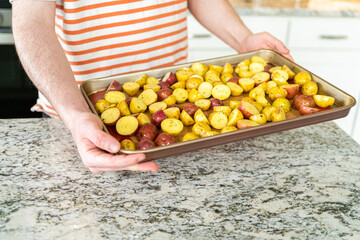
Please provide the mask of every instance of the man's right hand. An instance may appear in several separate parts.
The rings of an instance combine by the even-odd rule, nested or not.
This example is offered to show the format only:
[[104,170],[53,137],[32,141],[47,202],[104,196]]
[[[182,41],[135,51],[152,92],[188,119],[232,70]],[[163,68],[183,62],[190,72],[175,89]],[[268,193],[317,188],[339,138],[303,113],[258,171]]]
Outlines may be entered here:
[[114,154],[120,150],[120,143],[113,137],[103,131],[101,121],[93,114],[89,112],[80,113],[71,127],[71,131],[81,157],[84,164],[89,168],[91,172],[96,173],[107,171],[129,170],[134,171],[158,171],[158,165],[153,162],[138,163],[145,159],[145,154],[121,155]]

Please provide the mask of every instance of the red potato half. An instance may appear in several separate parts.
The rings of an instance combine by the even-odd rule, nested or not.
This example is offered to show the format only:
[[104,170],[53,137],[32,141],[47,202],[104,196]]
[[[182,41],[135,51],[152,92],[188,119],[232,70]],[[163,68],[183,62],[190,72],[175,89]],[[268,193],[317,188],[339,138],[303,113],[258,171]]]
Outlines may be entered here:
[[161,90],[170,88],[170,85],[166,82],[159,82],[158,85],[159,85]]
[[211,103],[210,107],[212,110],[214,106],[223,106],[223,105],[222,101],[216,98],[211,98],[210,101]]
[[317,108],[305,106],[300,106],[299,111],[301,115],[305,115],[312,114],[318,112],[322,111],[321,110]]
[[110,108],[105,110],[101,115],[100,117],[103,123],[107,126],[112,126],[116,124],[116,122],[120,119],[121,115],[121,113],[119,109],[115,107],[114,108]]
[[198,109],[198,107],[193,103],[187,103],[183,106],[182,110],[187,112],[192,118],[193,116]]
[[166,119],[167,117],[165,113],[165,112],[161,109],[157,111],[153,114],[151,122],[156,126],[159,127],[161,126],[162,121]]
[[139,123],[136,117],[132,116],[124,116],[119,119],[116,124],[116,129],[119,134],[123,136],[130,136],[136,134],[137,131],[139,127]]
[[138,145],[138,149],[140,150],[144,150],[153,148],[155,147],[155,143],[152,141],[148,139],[143,139],[145,140],[140,141]]
[[173,92],[174,91],[169,88],[164,89],[160,90],[157,92],[158,98],[161,101],[167,98],[172,95]]
[[246,118],[250,118],[252,116],[260,113],[256,107],[252,104],[246,101],[241,101],[238,108],[244,116]]
[[105,90],[101,91],[98,91],[91,95],[89,97],[91,101],[94,105],[100,100],[104,99],[105,91]]
[[107,89],[106,92],[113,91],[122,91],[123,89],[122,84],[121,84],[115,80],[113,80]]
[[172,144],[176,142],[174,137],[173,136],[166,133],[161,133],[156,137],[155,141],[155,145],[158,146],[166,146]]
[[237,128],[239,129],[243,129],[252,127],[260,125],[260,124],[254,121],[245,119],[240,119],[242,120],[238,120],[237,124]]
[[137,133],[137,139],[139,142],[144,139],[148,139],[154,141],[158,134],[158,129],[155,125],[151,123],[147,123],[140,127]]
[[306,95],[297,95],[293,101],[291,106],[297,110],[299,110],[301,106],[304,106],[314,108],[315,106],[315,101],[314,101],[312,96]]
[[280,88],[282,88],[286,90],[287,94],[286,98],[288,99],[292,99],[293,98],[300,92],[300,88],[299,84],[289,84],[287,85],[281,85]]
[[238,85],[239,83],[239,78],[238,77],[234,77],[230,79],[226,82],[232,82]]
[[169,72],[165,74],[161,81],[164,82],[168,83],[170,86],[176,83],[177,81],[175,74],[171,73],[173,72]]

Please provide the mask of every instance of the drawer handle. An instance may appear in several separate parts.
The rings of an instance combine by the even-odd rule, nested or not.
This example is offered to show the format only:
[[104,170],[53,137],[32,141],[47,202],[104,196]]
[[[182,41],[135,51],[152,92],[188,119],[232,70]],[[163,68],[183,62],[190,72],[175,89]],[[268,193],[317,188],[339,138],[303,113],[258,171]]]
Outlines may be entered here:
[[209,34],[194,34],[193,33],[192,38],[202,39],[207,38],[211,38],[211,35]]
[[322,39],[333,40],[343,40],[348,39],[348,36],[346,35],[321,35],[318,37]]

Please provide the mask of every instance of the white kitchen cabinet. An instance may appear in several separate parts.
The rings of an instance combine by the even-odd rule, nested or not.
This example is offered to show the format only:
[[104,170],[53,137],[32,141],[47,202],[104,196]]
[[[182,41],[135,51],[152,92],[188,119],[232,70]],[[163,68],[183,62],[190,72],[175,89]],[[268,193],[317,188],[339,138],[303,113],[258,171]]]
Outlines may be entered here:
[[[197,21],[191,14],[188,17],[189,53],[188,61],[193,61],[224,56],[236,54],[236,51],[231,48],[224,42],[211,33],[201,25]],[[274,18],[270,19],[266,17],[262,17],[244,16],[242,18],[244,22],[249,28],[252,32],[256,33],[265,31],[269,32],[281,40],[285,42],[288,25],[288,20],[285,18]]]
[[[310,71],[336,86],[352,96],[358,101],[360,97],[360,78],[358,73],[360,68],[360,29],[354,27],[360,24],[360,19],[323,18],[290,18],[290,27],[288,46],[296,62],[306,68]],[[356,111],[359,105],[355,105],[351,110],[348,116],[343,118],[334,121],[347,133],[355,139],[356,119]]]

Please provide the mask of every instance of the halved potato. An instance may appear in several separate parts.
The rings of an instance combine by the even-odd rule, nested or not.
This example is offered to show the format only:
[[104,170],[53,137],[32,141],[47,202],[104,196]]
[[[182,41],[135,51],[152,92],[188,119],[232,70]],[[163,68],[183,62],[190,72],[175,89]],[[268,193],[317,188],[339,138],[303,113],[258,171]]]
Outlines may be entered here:
[[123,84],[123,88],[124,92],[130,96],[135,96],[138,92],[140,88],[140,84],[136,82],[127,82]]
[[243,129],[252,127],[260,125],[260,124],[254,121],[245,119],[242,119],[238,121],[237,124],[237,128],[239,129]]
[[270,74],[266,72],[261,72],[254,74],[252,77],[252,78],[255,82],[255,86],[257,86],[261,84],[270,80]]
[[302,87],[305,83],[306,82],[310,81],[312,80],[310,74],[306,72],[300,72],[296,74],[294,78],[294,83],[301,85],[299,86]]
[[271,76],[272,81],[273,81],[279,86],[287,84],[287,82],[289,78],[289,76],[287,72],[283,70],[278,70],[274,72],[273,72]]
[[159,91],[161,88],[161,86],[157,84],[147,84],[143,86],[143,88],[144,90],[151,89],[155,92]]
[[122,116],[132,115],[131,114],[131,112],[128,105],[125,100],[123,101],[122,101],[119,103],[118,103],[116,107],[120,110]]
[[224,133],[239,130],[234,126],[228,126],[224,127],[223,129],[221,129],[220,133]]
[[198,62],[196,62],[191,65],[192,72],[193,71],[195,75],[203,76],[205,74],[208,69],[208,68],[205,64]]
[[276,112],[276,108],[270,105],[268,106],[267,106],[263,109],[262,114],[264,114],[266,117],[268,122],[272,121],[271,120],[271,115],[275,110]]
[[308,82],[305,82],[301,89],[301,91],[303,94],[310,95],[316,95],[318,92],[318,87],[316,82],[310,81],[306,81]]
[[157,111],[161,109],[164,110],[167,108],[167,104],[163,102],[154,102],[156,103],[152,103],[149,107],[149,111],[152,115],[153,114]]
[[280,108],[276,109],[273,113],[272,111],[271,117],[271,121],[274,122],[282,121],[286,119],[286,117],[284,109]]
[[231,91],[231,96],[240,96],[243,92],[243,91],[242,87],[235,83],[231,82],[227,82],[227,84],[226,84],[229,88]]
[[105,111],[106,109],[116,106],[116,104],[115,104],[110,103],[104,99],[102,99],[98,100],[95,104],[95,110],[99,113],[101,113]]
[[183,110],[180,115],[180,119],[183,123],[186,126],[190,126],[194,124],[195,124],[195,122],[193,118],[185,111]]
[[129,139],[125,139],[121,141],[121,149],[128,150],[136,150],[135,143]]
[[146,81],[146,85],[150,84],[154,84],[155,85],[159,84],[159,80],[153,77],[148,77]]
[[230,97],[231,93],[231,91],[229,87],[225,85],[216,85],[212,90],[212,96],[220,100],[224,100]]
[[142,75],[138,80],[134,81],[139,84],[141,88],[142,87],[146,84],[146,79],[148,78],[147,74]]
[[234,70],[231,64],[227,62],[227,64],[226,62],[221,73],[222,75],[225,74],[230,74],[232,75],[234,71]]
[[250,72],[254,74],[256,73],[263,72],[264,70],[264,65],[263,65],[260,63],[256,62],[252,62],[249,66],[249,68]]
[[151,121],[149,117],[145,114],[144,113],[140,113],[137,117],[137,119],[139,122],[140,126],[142,126],[147,123],[151,123]]
[[265,67],[267,64],[266,59],[265,61],[262,57],[258,56],[254,56],[251,58],[251,62],[253,63],[256,62],[261,64]]
[[180,120],[172,118],[167,118],[161,122],[161,127],[162,131],[169,134],[173,136],[177,136],[180,134],[184,127],[183,123]]
[[199,138],[199,136],[191,132],[189,132],[185,134],[182,139],[182,142],[192,140]]
[[107,109],[102,113],[100,117],[103,123],[107,126],[111,126],[115,125],[118,120],[120,119],[121,115],[120,110],[118,108],[114,107]]
[[334,104],[335,100],[335,98],[329,96],[323,95],[314,95],[313,98],[315,102],[316,105],[322,108],[325,108],[330,106]]
[[129,105],[130,109],[130,110],[133,114],[145,112],[145,111],[147,108],[146,104],[141,100],[139,98],[133,97],[131,100]]
[[[146,105],[148,106],[157,101],[158,97],[156,93],[153,89],[147,89],[145,90],[140,94],[138,98]],[[144,88],[146,86],[145,84]]]
[[193,69],[189,68],[183,67],[185,68],[180,68],[176,73],[176,77],[179,82],[181,81],[185,81],[189,79],[190,77],[190,76],[194,75]]
[[200,109],[204,111],[208,110],[210,108],[211,102],[210,100],[206,99],[201,99],[194,102],[194,104]]
[[222,112],[214,112],[209,115],[209,121],[211,126],[216,129],[220,129],[219,130],[225,127],[228,123],[228,119],[226,115]]
[[199,91],[195,89],[191,89],[191,90],[188,94],[188,100],[191,104],[192,103],[196,101],[204,98],[204,96]]
[[168,108],[164,110],[164,114],[165,113],[167,118],[171,118],[178,119],[180,118],[180,108],[174,107],[170,107],[172,108]]
[[220,73],[217,72],[213,70],[209,70],[205,73],[204,77],[205,81],[211,83],[218,82],[216,81],[221,81],[220,77]]
[[201,109],[199,109],[195,112],[194,117],[194,119],[196,123],[198,122],[202,122],[209,123],[209,120],[208,119]]
[[227,116],[229,116],[232,110],[230,107],[231,106],[214,106],[213,109],[214,112],[222,112]]
[[250,78],[240,78],[239,80],[239,84],[242,88],[245,91],[243,92],[248,92],[252,89],[254,88],[255,84],[255,83],[254,79]]
[[137,131],[139,127],[139,123],[137,119],[133,116],[124,116],[119,119],[116,124],[116,129],[119,134],[123,136],[129,136],[134,135]]
[[207,82],[204,82],[200,84],[198,90],[203,96],[204,98],[208,98],[210,97],[212,93],[213,85],[211,83]]
[[110,91],[106,93],[104,97],[107,102],[111,103],[116,104],[126,99],[126,98],[125,94],[119,91]]
[[248,118],[253,115],[258,114],[260,113],[256,107],[251,103],[246,101],[241,101],[239,107],[237,108],[241,111],[244,116],[244,117]]
[[260,124],[265,124],[267,122],[267,118],[265,114],[257,114],[252,116],[248,119],[254,121]]
[[234,108],[230,114],[229,116],[228,123],[227,125],[230,126],[236,126],[236,125],[238,121],[239,120],[244,118],[244,117],[240,110],[236,108]]
[[259,87],[256,87],[252,89],[249,93],[249,97],[253,99],[254,101],[258,96],[262,96],[265,97],[265,90],[264,92],[263,88]]
[[167,106],[169,106],[175,104],[176,104],[176,99],[174,95],[170,95],[170,96],[163,100],[163,102],[167,104]]
[[211,128],[207,123],[203,122],[198,122],[194,124],[192,128],[192,131],[195,135],[200,136],[201,133],[207,131],[211,131]]
[[173,95],[175,98],[177,103],[181,103],[185,102],[188,98],[188,93],[185,89],[179,88],[178,88],[173,91]]

